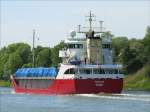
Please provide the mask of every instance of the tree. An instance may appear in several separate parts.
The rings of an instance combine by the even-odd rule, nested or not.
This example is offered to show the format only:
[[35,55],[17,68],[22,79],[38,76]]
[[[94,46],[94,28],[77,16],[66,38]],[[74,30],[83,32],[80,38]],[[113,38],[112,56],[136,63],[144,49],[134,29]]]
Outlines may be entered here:
[[126,46],[125,47],[121,52],[121,56],[120,56],[122,64],[123,62],[125,72],[127,73],[125,74],[133,73],[137,71],[138,70],[143,67],[144,63],[143,57],[144,59],[143,55],[141,55],[143,48],[143,44],[142,46],[141,40],[133,39],[132,38],[129,42],[129,44],[130,45]]
[[38,54],[36,60],[38,68],[40,66],[45,67],[49,67],[51,64],[51,52],[49,48],[43,48]]
[[54,46],[55,47],[51,49],[52,53],[52,59],[51,57],[52,61],[52,66],[59,66],[57,65],[61,62],[61,58],[59,58],[59,49],[60,51],[63,47],[64,49],[64,42],[62,40],[58,45]]
[[143,48],[144,52],[143,53],[146,57],[146,61],[149,62],[150,62],[150,26],[148,26],[147,29],[145,36],[143,40],[144,50]]
[[32,68],[32,63],[28,62],[30,63],[23,64],[22,68]]
[[17,69],[22,67],[23,63],[21,56],[17,53],[12,53],[14,54],[11,54],[9,58],[7,63],[8,65],[7,64],[8,68],[9,72],[8,71],[9,74],[8,75],[15,73]]
[[20,56],[21,57],[24,64],[28,63],[29,57],[31,53],[31,47],[27,44],[21,43],[17,49],[16,51]]
[[3,77],[4,73],[4,72],[5,67],[3,66],[6,66],[7,61],[9,57],[9,54],[5,51],[7,51],[7,48],[5,47],[1,49],[0,52],[0,77]]
[[9,76],[9,75],[14,73],[17,69],[22,67],[24,64],[28,63],[28,59],[30,54],[31,54],[31,49],[29,45],[24,43],[16,43],[8,45],[8,47],[5,47],[0,50],[0,75],[1,77],[5,77],[6,75]]
[[123,49],[127,47],[129,44],[129,39],[128,41],[127,37],[113,37],[112,42],[112,46],[114,50],[115,55],[114,53],[115,57],[114,55],[115,60],[114,58],[115,62],[122,62],[120,61],[121,59],[120,55],[122,54]]

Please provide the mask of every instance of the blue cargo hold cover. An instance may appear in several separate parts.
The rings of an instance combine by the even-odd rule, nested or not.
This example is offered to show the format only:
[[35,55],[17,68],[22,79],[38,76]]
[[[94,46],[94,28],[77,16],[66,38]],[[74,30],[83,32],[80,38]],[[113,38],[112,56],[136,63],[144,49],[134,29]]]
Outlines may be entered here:
[[41,67],[39,68],[22,68],[17,70],[15,74],[17,78],[18,77],[56,77],[57,75],[57,69],[55,67],[45,68]]

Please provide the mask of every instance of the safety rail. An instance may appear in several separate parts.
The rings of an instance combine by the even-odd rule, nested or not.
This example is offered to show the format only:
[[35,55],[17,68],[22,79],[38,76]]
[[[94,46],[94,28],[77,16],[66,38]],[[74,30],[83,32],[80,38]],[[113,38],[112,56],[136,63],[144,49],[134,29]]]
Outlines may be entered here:
[[54,77],[13,77],[16,79],[57,79]]

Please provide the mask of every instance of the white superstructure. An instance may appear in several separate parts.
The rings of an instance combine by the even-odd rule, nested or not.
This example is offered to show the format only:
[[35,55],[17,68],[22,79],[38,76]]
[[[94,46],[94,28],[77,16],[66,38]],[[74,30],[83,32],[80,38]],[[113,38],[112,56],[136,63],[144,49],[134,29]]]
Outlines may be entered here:
[[[59,51],[59,57],[61,57],[63,62],[65,64],[72,60],[73,61],[80,61],[82,65],[83,64],[89,63],[96,64],[113,64],[113,58],[112,41],[112,37],[106,37],[106,36],[102,38],[99,37],[101,36],[96,34],[96,35],[97,36],[93,35],[93,38],[99,38],[101,39],[93,39],[92,42],[90,37],[90,39],[86,37],[80,38],[78,36],[70,37],[64,41],[65,43],[65,48]],[[95,61],[93,62],[89,62],[88,58],[91,58]],[[79,35],[81,33],[75,32]]]
[[63,58],[62,59],[62,62],[60,68],[60,70],[57,77],[59,79],[68,79],[70,78],[74,79],[98,78],[111,78],[115,79],[119,78],[123,78],[123,74],[121,72],[122,65],[117,65],[113,63],[113,59],[112,40],[112,36],[107,34],[107,33],[103,35],[104,31],[102,31],[103,27],[102,26],[102,22],[104,21],[100,21],[100,27],[96,27],[97,30],[96,31],[94,26],[93,28],[92,25],[92,18],[93,16],[90,11],[89,22],[89,27],[90,28],[86,27],[86,31],[84,26],[82,29],[80,24],[79,27],[78,31],[73,31],[70,33],[70,37],[68,38],[64,41],[65,45],[64,49],[60,50],[59,53],[59,57]]

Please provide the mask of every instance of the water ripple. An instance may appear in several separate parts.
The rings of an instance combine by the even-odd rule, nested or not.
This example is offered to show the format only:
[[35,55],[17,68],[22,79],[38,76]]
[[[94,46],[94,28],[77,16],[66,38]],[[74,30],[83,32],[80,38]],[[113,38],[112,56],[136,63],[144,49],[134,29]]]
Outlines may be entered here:
[[117,100],[115,99],[122,100],[130,100],[143,101],[150,102],[150,94],[145,94],[147,95],[143,94],[137,94],[139,95],[135,94],[108,94],[110,95],[106,94],[77,94],[77,96],[89,97],[93,98],[91,97],[102,98],[109,99],[113,99]]

